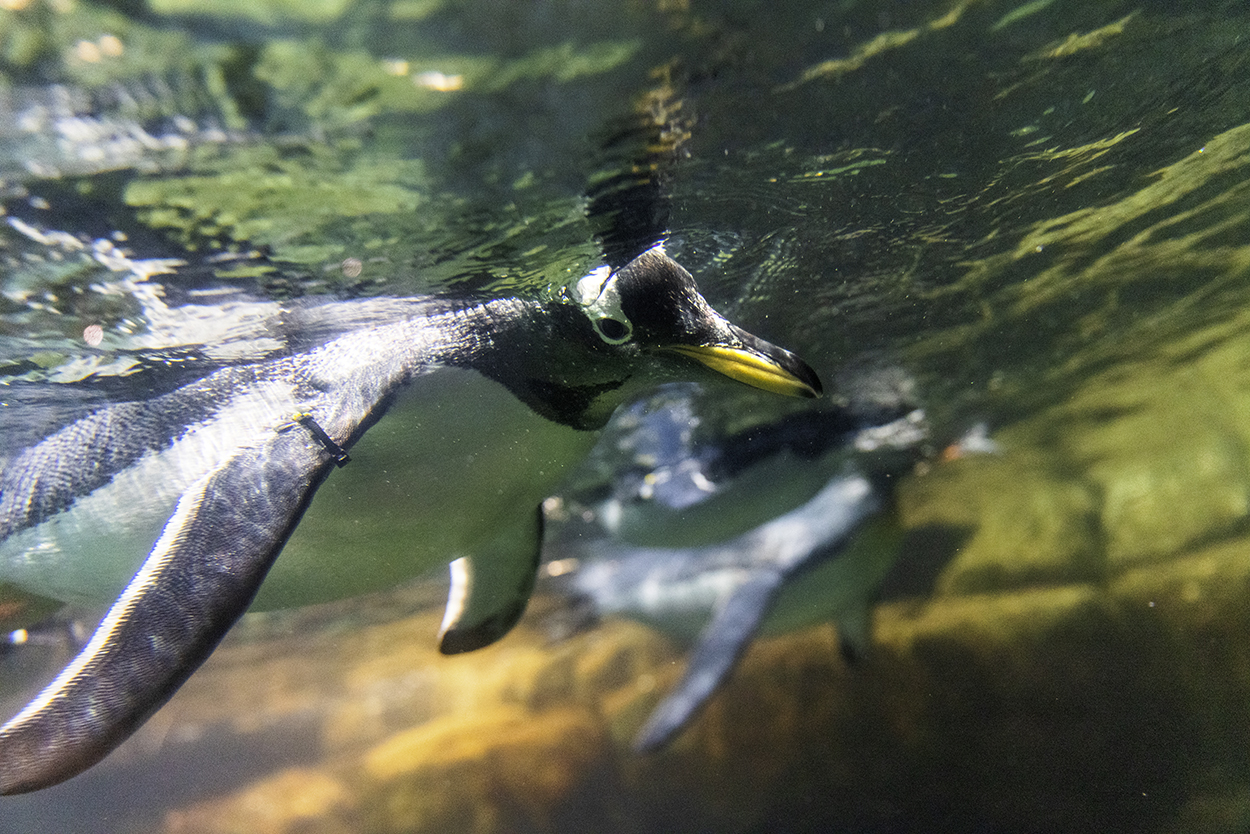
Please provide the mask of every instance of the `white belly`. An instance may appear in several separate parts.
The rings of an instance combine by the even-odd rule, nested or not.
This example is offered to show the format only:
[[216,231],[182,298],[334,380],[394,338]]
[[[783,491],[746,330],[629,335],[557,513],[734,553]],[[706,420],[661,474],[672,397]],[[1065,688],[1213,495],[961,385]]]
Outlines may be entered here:
[[272,430],[280,415],[290,415],[296,406],[291,384],[273,381],[258,385],[232,402],[213,421],[194,427],[159,453],[148,453],[91,493],[77,497],[70,509],[0,541],[0,578],[32,593],[67,602],[91,604],[111,603],[145,560],[183,493],[207,473],[230,458],[241,443]]
[[[331,599],[387,588],[471,552],[500,529],[530,519],[568,470],[585,456],[597,435],[549,422],[535,414],[502,386],[471,370],[440,368],[417,377],[376,425],[350,450],[352,462],[330,473],[261,589],[257,607],[278,607]],[[239,406],[233,422],[217,420],[186,436],[164,452],[148,456],[56,518],[0,542],[0,577],[32,592],[67,601],[111,602],[142,564],[183,491],[211,466],[227,458],[241,436],[273,430],[274,415],[291,414],[296,405],[288,388],[275,384],[253,403]]]
[[502,529],[526,524],[568,471],[586,456],[597,435],[547,421],[533,412],[499,384],[472,371],[440,368],[409,385],[384,417],[350,450],[352,462],[331,472],[262,587],[256,607],[277,607],[335,598],[386,588],[473,552]]

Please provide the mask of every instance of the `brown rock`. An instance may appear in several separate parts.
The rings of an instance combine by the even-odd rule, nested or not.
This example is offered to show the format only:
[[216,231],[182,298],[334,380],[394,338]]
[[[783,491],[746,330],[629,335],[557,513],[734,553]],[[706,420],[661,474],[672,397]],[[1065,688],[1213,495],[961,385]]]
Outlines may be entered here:
[[221,800],[205,801],[186,808],[169,812],[164,823],[167,834],[355,834],[361,830],[355,795],[342,781],[321,770],[299,768],[281,772],[261,780],[240,793]]
[[363,760],[363,774],[369,782],[364,790],[371,829],[381,832],[488,832],[514,830],[548,830],[577,807],[579,795],[603,779],[609,769],[607,736],[600,722],[588,710],[572,708],[533,713],[519,707],[501,706],[492,711],[451,715],[401,733],[372,749]]

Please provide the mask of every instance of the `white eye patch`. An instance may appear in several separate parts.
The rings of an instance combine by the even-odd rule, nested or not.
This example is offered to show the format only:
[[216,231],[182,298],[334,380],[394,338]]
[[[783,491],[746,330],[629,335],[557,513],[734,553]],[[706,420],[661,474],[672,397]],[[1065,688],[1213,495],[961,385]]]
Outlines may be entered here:
[[615,278],[609,267],[605,266],[593,271],[578,281],[576,288],[576,297],[589,318],[597,335],[608,344],[617,345],[625,343],[632,336],[633,326],[622,310],[619,292]]

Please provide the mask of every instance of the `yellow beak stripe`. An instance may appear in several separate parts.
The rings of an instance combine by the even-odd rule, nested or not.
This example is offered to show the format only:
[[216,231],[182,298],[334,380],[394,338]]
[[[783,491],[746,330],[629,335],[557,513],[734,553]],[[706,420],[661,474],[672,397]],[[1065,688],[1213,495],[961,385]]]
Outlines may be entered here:
[[702,346],[675,345],[667,346],[663,350],[674,352],[691,358],[713,370],[733,379],[768,392],[797,397],[812,397],[818,395],[810,386],[773,361],[753,353],[738,349],[719,346]]

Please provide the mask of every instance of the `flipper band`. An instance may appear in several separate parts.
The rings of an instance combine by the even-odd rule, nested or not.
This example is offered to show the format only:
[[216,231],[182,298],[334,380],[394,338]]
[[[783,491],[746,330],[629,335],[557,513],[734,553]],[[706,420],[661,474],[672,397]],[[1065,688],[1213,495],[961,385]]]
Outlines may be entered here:
[[328,435],[314,420],[310,414],[303,414],[296,417],[295,421],[304,426],[332,457],[337,467],[344,467],[351,459],[347,451],[332,440]]

